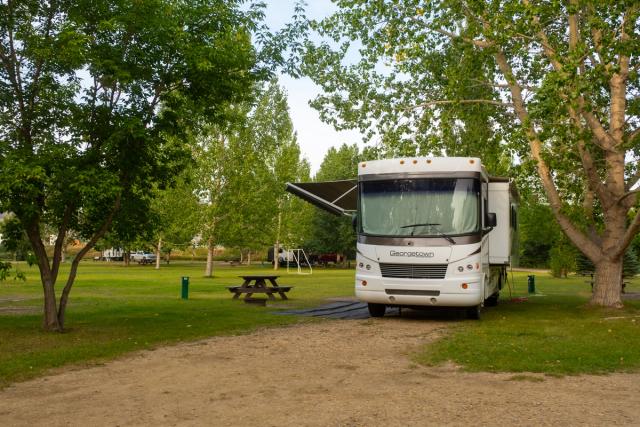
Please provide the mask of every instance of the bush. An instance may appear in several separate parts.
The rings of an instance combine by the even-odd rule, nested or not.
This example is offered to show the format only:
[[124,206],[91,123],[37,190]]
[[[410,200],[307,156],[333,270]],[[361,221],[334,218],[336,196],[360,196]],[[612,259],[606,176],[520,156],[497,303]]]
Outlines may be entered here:
[[550,252],[550,266],[553,277],[566,277],[570,271],[575,271],[576,267],[576,252],[573,247],[565,243],[561,242],[553,247]]
[[[640,273],[640,262],[633,247],[629,247],[624,255],[623,264],[623,278],[630,278]],[[583,274],[590,274],[595,272],[595,266],[583,253],[577,253],[575,260],[577,272]]]
[[640,263],[633,247],[629,247],[627,251],[624,256],[623,265],[623,277],[625,278],[632,277],[640,273]]

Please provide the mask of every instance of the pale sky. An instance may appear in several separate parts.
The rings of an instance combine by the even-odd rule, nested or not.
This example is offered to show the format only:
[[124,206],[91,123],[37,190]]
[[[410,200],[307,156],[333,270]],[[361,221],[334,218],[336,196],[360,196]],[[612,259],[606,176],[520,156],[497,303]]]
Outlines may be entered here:
[[[309,106],[308,102],[320,93],[320,89],[308,78],[294,79],[288,76],[280,76],[279,82],[287,91],[291,117],[298,136],[298,141],[304,157],[310,162],[312,175],[316,173],[329,147],[337,147],[345,143],[349,144],[358,143],[362,148],[361,135],[358,131],[348,131],[336,132],[332,126],[321,121],[318,112]],[[267,0],[266,23],[274,30],[280,29],[289,20],[293,13],[294,0]],[[337,8],[328,0],[309,0],[307,8],[307,17],[319,19],[328,15]]]

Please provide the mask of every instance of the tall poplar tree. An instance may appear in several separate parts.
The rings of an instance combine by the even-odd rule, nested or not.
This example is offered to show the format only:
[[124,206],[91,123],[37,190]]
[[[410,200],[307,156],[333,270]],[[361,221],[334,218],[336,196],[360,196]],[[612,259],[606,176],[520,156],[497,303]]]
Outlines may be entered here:
[[[315,252],[326,252],[338,254],[342,260],[349,256],[353,256],[356,246],[356,236],[350,219],[346,217],[338,217],[315,208],[311,222],[312,226],[309,243]],[[338,148],[331,147],[326,153],[319,170],[313,179],[317,181],[330,181],[355,178],[357,174],[357,166],[362,157],[357,146],[344,144]]]
[[[262,236],[263,241],[273,244],[275,252],[278,252],[283,243],[290,245],[301,242],[304,216],[298,209],[304,209],[285,189],[285,183],[309,179],[309,165],[301,159],[301,154],[289,112],[289,108],[286,94],[276,81],[272,81],[262,93],[251,117],[251,127],[256,146],[256,153],[261,167],[255,172],[259,185],[256,190],[259,197],[259,203],[256,210],[260,216],[254,223],[259,225],[261,232],[257,232],[255,236]],[[278,269],[277,261],[273,268]]]
[[595,284],[591,304],[621,308],[622,256],[640,229],[638,194],[640,143],[640,24],[640,6],[636,0],[609,2],[586,0],[545,1],[423,0],[390,1],[337,0],[338,12],[312,26],[331,41],[309,46],[303,69],[325,92],[313,102],[326,120],[341,128],[356,127],[381,139],[391,153],[406,151],[437,155],[479,155],[493,169],[513,156],[522,163],[517,167],[528,174],[527,181],[542,188],[556,220],[568,239],[595,264]]

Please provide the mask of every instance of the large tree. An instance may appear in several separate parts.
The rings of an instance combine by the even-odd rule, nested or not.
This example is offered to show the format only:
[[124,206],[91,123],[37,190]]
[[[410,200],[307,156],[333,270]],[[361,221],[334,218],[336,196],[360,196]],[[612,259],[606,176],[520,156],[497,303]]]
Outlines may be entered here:
[[[260,166],[256,171],[256,178],[259,183],[256,192],[260,201],[255,211],[260,215],[253,223],[260,229],[252,231],[253,236],[268,244],[273,244],[277,254],[283,243],[290,245],[301,242],[299,225],[302,212],[293,209],[300,206],[285,189],[286,183],[309,179],[309,165],[301,159],[300,149],[290,116],[287,95],[275,80],[265,87],[251,116],[250,122],[251,136],[254,140],[257,158]],[[280,263],[276,262],[273,268],[278,269]]]
[[[621,275],[623,254],[640,229],[637,184],[640,172],[637,161],[640,149],[640,68],[639,6],[637,1],[598,2],[593,0],[539,1],[488,1],[484,0],[392,1],[337,0],[338,13],[312,26],[332,40],[309,48],[304,71],[323,87],[325,93],[314,101],[326,119],[341,127],[358,127],[377,135],[393,154],[400,147],[415,147],[413,152],[425,154],[473,154],[501,158],[516,156],[523,171],[535,171],[534,185],[541,185],[555,218],[565,235],[596,265],[593,305],[621,307]],[[480,120],[487,123],[485,136],[473,130]]]
[[[346,217],[338,217],[315,208],[311,222],[312,226],[310,239],[307,245],[315,252],[326,252],[338,254],[343,262],[346,257],[354,255],[356,244],[356,236],[350,219]],[[359,152],[357,145],[350,145],[344,144],[338,148],[331,147],[327,152],[319,169],[314,178],[315,181],[331,181],[356,178],[358,162],[363,159],[363,155]]]
[[171,251],[175,246],[184,248],[190,245],[197,232],[197,215],[199,203],[194,187],[192,167],[180,174],[175,185],[168,188],[155,190],[155,196],[151,206],[153,222],[153,246],[155,246],[156,258],[155,268],[159,270],[162,254],[166,253],[168,263]]
[[[12,211],[26,232],[36,256],[44,293],[44,329],[60,331],[64,328],[65,310],[80,260],[106,231],[124,206],[135,206],[154,186],[169,182],[177,162],[168,159],[186,158],[184,145],[179,138],[168,139],[167,135],[176,135],[196,117],[214,120],[219,117],[223,103],[242,100],[257,77],[257,57],[249,36],[261,14],[254,9],[241,10],[240,1],[226,0],[198,1],[150,0],[134,1],[0,0],[0,212]],[[70,228],[82,234],[87,243],[74,259],[58,301],[55,288],[58,277],[63,242]],[[40,235],[45,223],[58,231],[52,258],[47,253]]]

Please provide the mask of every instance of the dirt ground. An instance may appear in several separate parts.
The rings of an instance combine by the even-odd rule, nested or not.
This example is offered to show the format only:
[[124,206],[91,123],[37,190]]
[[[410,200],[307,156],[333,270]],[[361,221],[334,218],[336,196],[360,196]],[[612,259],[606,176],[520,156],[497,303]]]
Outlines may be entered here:
[[250,335],[221,337],[143,352],[97,367],[72,370],[12,386],[0,393],[0,425],[111,425],[311,426],[500,425],[536,426],[553,425],[640,425],[640,374],[625,374],[557,378],[528,375],[543,381],[524,381],[511,374],[464,373],[452,366],[434,368],[418,366],[411,362],[410,353],[442,333],[445,323],[421,319],[385,318],[381,319],[329,321],[258,331]]

